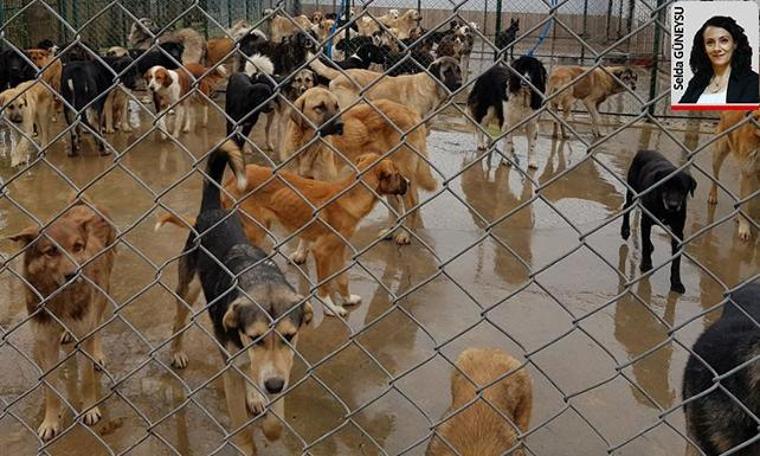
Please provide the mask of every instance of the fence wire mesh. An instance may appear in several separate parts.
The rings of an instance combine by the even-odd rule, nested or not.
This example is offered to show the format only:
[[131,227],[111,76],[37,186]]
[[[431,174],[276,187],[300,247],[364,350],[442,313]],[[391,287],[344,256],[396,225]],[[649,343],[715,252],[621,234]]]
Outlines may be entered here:
[[[257,450],[273,454],[649,454],[754,454],[760,434],[753,432],[734,441],[728,431],[713,430],[717,450],[698,449],[682,410],[717,396],[747,423],[758,423],[755,392],[736,388],[736,382],[754,375],[758,355],[751,351],[730,367],[712,365],[691,347],[734,301],[726,296],[758,278],[757,170],[728,159],[721,179],[712,157],[726,136],[757,128],[755,116],[742,116],[717,135],[715,118],[677,117],[669,109],[667,0],[518,2],[377,0],[366,2],[154,1],[4,2],[2,21],[2,148],[0,222],[6,240],[1,247],[0,292],[0,443],[7,454],[240,454]],[[268,253],[240,273],[223,258],[212,259],[228,282],[213,300],[182,278],[193,252],[214,257],[208,244],[186,244],[186,227],[154,228],[157,217],[169,214],[187,223],[197,215],[208,157],[228,139],[242,143],[246,162],[274,170],[239,193],[228,187],[221,193],[234,210],[224,217],[242,220],[248,237]],[[561,65],[584,64],[584,76],[597,68],[625,89],[601,106],[601,136],[592,135],[593,122],[582,108],[568,121],[551,105],[560,95],[546,91],[544,104],[502,127],[478,123],[466,102],[477,80],[496,65],[518,73],[507,55],[533,54],[552,75]],[[625,180],[636,150],[656,149],[697,180],[684,227],[665,225],[639,201],[665,187],[671,175],[638,193]],[[274,263],[298,293],[285,313],[266,305],[245,278]],[[181,40],[186,26],[202,36],[200,70],[173,76],[178,93],[158,92],[159,77],[147,61],[177,68],[196,44],[188,40],[177,54],[165,43]],[[260,311],[261,325],[244,328],[240,348],[218,336],[246,317],[223,307],[225,293],[238,293]],[[101,76],[95,94],[83,103],[67,76],[80,63]],[[304,69],[320,67],[333,81],[313,100]],[[687,359],[706,371],[704,388],[683,392]],[[640,238],[639,222],[657,226],[653,265],[640,271],[653,247]],[[669,266],[680,259],[685,293],[670,292]],[[209,111],[209,123],[180,128],[195,104]],[[294,172],[322,181],[333,159],[343,176],[328,185],[291,177]],[[291,255],[302,237],[312,241],[309,261],[297,266]],[[473,365],[459,355],[470,347],[495,347],[513,356],[471,352]],[[639,76],[634,90],[609,65],[623,65]],[[759,332],[754,313],[741,309],[749,341]],[[232,80],[248,63],[247,91],[236,93]],[[534,164],[521,128],[537,128]],[[620,223],[634,215],[631,242],[620,241]],[[112,124],[92,120],[89,108],[109,110]],[[69,156],[77,129],[85,131],[79,155]],[[362,58],[361,47],[381,50],[376,63]],[[245,202],[275,186],[280,197]],[[422,187],[426,168],[437,183],[410,199]],[[368,74],[341,67],[355,56]],[[555,121],[570,131],[567,139],[551,134]],[[333,128],[343,118],[343,135],[315,135]],[[389,108],[380,98],[397,96],[402,108]],[[359,110],[376,124],[356,126]],[[192,230],[201,239],[213,239],[213,230]],[[268,73],[258,53],[272,61],[275,74]],[[363,152],[379,152],[369,162],[357,160]],[[452,55],[456,65],[441,65],[441,55]],[[501,146],[512,135],[516,154]],[[48,39],[57,48],[35,52]],[[409,186],[403,200],[389,194]],[[143,41],[128,38],[135,27]],[[392,80],[397,71],[416,74]],[[248,137],[245,122],[256,123]]]

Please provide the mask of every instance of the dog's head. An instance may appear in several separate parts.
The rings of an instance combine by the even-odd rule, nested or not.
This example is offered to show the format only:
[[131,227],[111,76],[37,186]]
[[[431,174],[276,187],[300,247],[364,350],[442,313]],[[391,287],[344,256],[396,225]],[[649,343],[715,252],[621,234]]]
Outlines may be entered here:
[[290,84],[290,88],[295,97],[296,98],[300,97],[308,90],[316,86],[316,77],[313,71],[305,68],[296,73],[291,80]]
[[96,221],[95,217],[81,217],[61,216],[41,232],[37,226],[31,226],[9,237],[10,240],[22,243],[26,247],[24,251],[24,262],[26,271],[47,284],[46,288],[53,290],[74,279],[79,269],[86,264],[90,256],[87,249],[89,238],[88,233],[90,229],[87,225]]
[[612,73],[623,82],[623,85],[634,91],[636,90],[636,84],[638,79],[638,75],[632,68],[625,67],[613,69]]
[[[543,102],[547,81],[547,73],[543,64],[538,60],[533,57],[527,56],[523,56],[511,63],[512,68],[508,80],[508,92],[514,96],[521,92],[530,93],[530,107],[535,110],[540,108]],[[535,86],[535,90],[530,86]]]
[[418,23],[422,20],[421,14],[415,9],[408,9],[399,19],[399,21],[410,24],[410,27]]
[[320,42],[324,42],[329,35],[335,23],[335,20],[326,19],[322,19],[313,26],[312,30],[314,30]]
[[151,40],[151,34],[156,35],[160,31],[150,18],[143,17],[131,25],[129,34],[127,40],[129,47],[133,48],[138,46],[144,42]]
[[19,95],[19,91],[16,89],[10,89],[0,93],[0,109],[2,109],[3,116],[12,122],[18,124],[22,123],[26,112],[28,109],[28,104],[25,92]]
[[380,47],[374,44],[366,43],[361,46],[356,50],[356,54],[362,61],[367,62],[379,64],[383,64],[385,61],[385,55],[382,51]]
[[247,350],[250,360],[250,376],[260,391],[270,394],[278,394],[287,388],[293,363],[294,352],[300,329],[311,321],[313,313],[310,303],[304,302],[304,298],[296,293],[286,284],[274,284],[267,282],[247,291],[230,304],[221,321],[227,330],[237,330],[243,345]]
[[168,70],[161,66],[153,66],[144,74],[145,83],[150,91],[155,92],[168,87],[172,84],[172,78]]
[[126,48],[119,46],[111,46],[106,52],[105,56],[113,58],[126,57],[130,56],[129,52]]
[[291,111],[291,118],[294,122],[305,130],[312,129],[315,125],[317,128],[317,132],[320,136],[337,135],[343,134],[343,121],[341,117],[337,115],[340,110],[336,96],[329,91],[320,87],[314,87],[309,89],[294,102],[295,109]]
[[438,80],[442,82],[449,91],[455,91],[462,86],[462,72],[460,64],[456,59],[449,57],[441,57],[437,59],[430,65],[429,70]]
[[[689,194],[693,197],[697,184],[696,180],[689,174],[683,171],[680,171],[668,179],[659,186],[659,194],[661,199],[661,203],[666,212],[671,213],[678,213],[684,208]],[[656,173],[654,182],[660,181],[673,171],[671,169],[660,170]]]
[[37,68],[41,68],[48,64],[51,60],[54,55],[51,50],[43,49],[30,49],[26,51],[30,59]]
[[396,164],[391,160],[386,158],[381,160],[379,155],[372,153],[367,153],[359,156],[356,160],[357,167],[361,172],[369,168],[368,172],[363,174],[372,176],[375,183],[366,182],[380,195],[402,195],[406,193],[408,185],[407,179],[402,175],[400,170]]
[[324,14],[321,10],[317,10],[312,13],[312,14],[310,19],[313,24],[320,24],[325,18]]

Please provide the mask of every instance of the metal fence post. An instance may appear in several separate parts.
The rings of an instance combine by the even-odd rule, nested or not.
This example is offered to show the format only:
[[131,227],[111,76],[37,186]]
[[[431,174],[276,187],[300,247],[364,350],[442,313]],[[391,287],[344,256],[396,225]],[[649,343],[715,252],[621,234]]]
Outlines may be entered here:
[[[653,62],[650,74],[649,100],[650,102],[656,98],[657,94],[657,84],[659,64],[658,55],[660,50],[661,30],[656,21],[652,23],[655,28],[654,32],[653,57]],[[664,17],[663,9],[661,8],[665,0],[657,0],[657,6],[658,10],[657,15],[657,19],[661,22]],[[655,111],[655,104],[653,103],[648,106],[648,112],[650,116],[653,116]],[[651,117],[646,120],[651,121]]]

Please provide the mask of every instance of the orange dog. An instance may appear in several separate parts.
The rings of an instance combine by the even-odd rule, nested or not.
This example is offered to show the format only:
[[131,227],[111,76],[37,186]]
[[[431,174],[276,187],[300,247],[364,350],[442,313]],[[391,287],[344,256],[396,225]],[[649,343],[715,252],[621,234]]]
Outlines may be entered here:
[[[427,456],[459,455],[464,456],[495,456],[505,454],[524,456],[523,448],[517,448],[512,453],[507,452],[518,445],[518,438],[515,426],[521,433],[528,430],[532,407],[532,383],[526,369],[517,370],[521,363],[500,349],[471,348],[462,352],[457,359],[451,382],[452,404],[446,412],[446,416],[457,411],[476,398],[476,389],[491,384],[484,392],[483,396],[439,425],[427,451]],[[507,422],[500,414],[509,418],[513,423]],[[492,385],[496,381],[508,373],[510,374]]]
[[[713,172],[715,180],[719,180],[720,169],[727,155],[731,152],[739,163],[741,171],[740,188],[740,198],[745,199],[760,187],[760,159],[757,154],[760,149],[760,130],[749,118],[748,113],[737,111],[725,111],[721,113],[719,124],[716,131],[717,136],[746,118],[746,123],[740,127],[725,135],[716,142],[713,152]],[[744,241],[749,241],[751,234],[750,223],[745,217],[739,216],[738,237]],[[717,184],[713,180],[708,199],[709,204],[717,204]],[[750,115],[760,126],[760,110],[756,110]],[[747,202],[745,211],[751,213],[751,203]]]
[[36,67],[40,69],[51,63],[42,73],[42,79],[52,90],[51,95],[54,101],[53,111],[51,119],[54,123],[56,120],[56,114],[62,111],[62,105],[61,100],[58,95],[60,92],[60,87],[62,76],[62,64],[60,59],[52,60],[54,56],[51,50],[39,49],[31,49],[26,51],[30,59]]
[[[57,364],[62,336],[65,330],[71,331],[78,340],[83,340],[84,350],[102,366],[105,360],[100,341],[100,332],[83,339],[100,325],[105,308],[111,272],[116,253],[114,247],[116,231],[104,216],[101,208],[92,209],[87,203],[80,201],[42,231],[34,225],[8,238],[23,243],[25,247],[23,276],[33,288],[26,288],[26,307],[32,318],[32,326],[35,337],[34,357],[43,373],[48,374]],[[83,364],[83,421],[90,426],[97,423],[102,415],[97,404],[94,365],[88,358]],[[38,430],[40,438],[46,441],[51,439],[61,430],[59,394],[45,385],[45,412],[43,421]],[[51,375],[46,380],[52,384],[56,376]]]

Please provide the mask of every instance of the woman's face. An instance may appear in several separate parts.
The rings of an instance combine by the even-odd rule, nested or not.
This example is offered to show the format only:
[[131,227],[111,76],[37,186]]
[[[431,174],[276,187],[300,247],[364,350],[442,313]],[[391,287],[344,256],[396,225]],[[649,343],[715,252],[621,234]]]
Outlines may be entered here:
[[712,64],[713,67],[718,67],[730,64],[736,44],[731,34],[724,28],[712,26],[705,27],[703,35],[705,51]]

